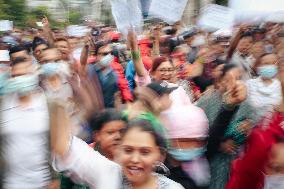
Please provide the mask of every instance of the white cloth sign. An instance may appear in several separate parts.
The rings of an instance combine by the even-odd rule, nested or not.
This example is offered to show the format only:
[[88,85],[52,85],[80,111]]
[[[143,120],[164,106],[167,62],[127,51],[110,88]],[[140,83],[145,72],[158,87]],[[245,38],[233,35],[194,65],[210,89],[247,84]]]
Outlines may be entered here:
[[115,20],[118,31],[125,35],[127,35],[129,29],[132,28],[137,32],[139,33],[141,31],[143,24],[142,12],[141,11],[138,0],[111,0],[112,12],[113,16]]
[[219,29],[230,28],[233,26],[234,22],[234,14],[232,10],[232,9],[223,6],[212,4],[210,4],[201,11],[201,14],[198,20],[198,21],[197,25],[204,29],[206,29],[212,31],[212,30],[215,31]]
[[169,24],[173,24],[178,21],[180,21],[182,16],[188,0],[168,0],[164,1],[160,0],[152,0],[149,11],[149,16],[151,16],[159,18],[163,20]]
[[66,29],[68,36],[77,37],[82,37],[86,36],[89,31],[90,33],[90,29],[86,26],[72,25],[70,27],[69,25]]
[[0,61],[10,61],[9,51],[7,50],[0,50]]
[[233,9],[236,17],[238,19],[235,21],[244,22],[248,22],[248,21],[252,22],[252,21],[256,22],[260,22],[266,19],[266,17],[275,14],[277,14],[277,12],[283,12],[284,10],[284,1],[282,0],[234,0],[230,0],[229,3],[229,7]]
[[0,31],[12,31],[13,29],[13,22],[8,20],[0,20]]

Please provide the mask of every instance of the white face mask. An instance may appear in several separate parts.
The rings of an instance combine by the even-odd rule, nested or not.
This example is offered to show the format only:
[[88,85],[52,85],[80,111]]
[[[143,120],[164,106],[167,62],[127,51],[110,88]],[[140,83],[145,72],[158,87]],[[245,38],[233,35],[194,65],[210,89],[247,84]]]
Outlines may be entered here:
[[266,175],[265,178],[264,189],[284,189],[284,174],[281,174],[277,175],[268,175],[270,176]]

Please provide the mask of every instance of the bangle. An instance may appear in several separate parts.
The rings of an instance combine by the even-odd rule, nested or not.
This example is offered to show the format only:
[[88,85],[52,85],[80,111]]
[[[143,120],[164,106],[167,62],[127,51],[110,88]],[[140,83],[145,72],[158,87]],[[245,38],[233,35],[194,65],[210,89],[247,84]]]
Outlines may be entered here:
[[136,60],[140,59],[141,55],[140,57],[140,49],[137,50],[139,51],[131,51],[131,53],[133,60]]

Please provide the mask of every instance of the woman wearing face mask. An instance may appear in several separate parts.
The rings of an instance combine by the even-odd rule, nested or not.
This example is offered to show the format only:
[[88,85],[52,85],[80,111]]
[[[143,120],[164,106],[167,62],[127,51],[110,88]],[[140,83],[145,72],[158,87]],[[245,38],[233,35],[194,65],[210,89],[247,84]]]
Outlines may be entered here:
[[208,121],[206,116],[203,110],[193,105],[183,106],[178,105],[175,109],[171,109],[163,112],[161,116],[163,123],[167,129],[170,142],[170,147],[168,151],[169,155],[168,162],[171,174],[170,174],[169,178],[177,182],[182,184],[184,188],[189,189],[199,189],[204,188],[208,185],[210,177],[209,168],[208,163],[205,157],[206,147],[206,140],[208,136]]
[[280,104],[282,99],[281,86],[280,82],[277,78],[278,68],[278,59],[277,55],[273,54],[263,54],[259,59],[255,66],[258,77],[256,79],[252,79],[247,81],[248,91],[248,101],[250,105],[254,108],[258,110],[256,113],[259,118],[266,114],[270,110],[271,110],[276,106]]
[[[278,172],[278,173],[282,174],[281,169],[282,165],[281,161],[275,162],[278,158],[275,158],[275,153],[273,145],[276,144],[279,138],[284,138],[284,129],[283,125],[284,117],[283,118],[284,107],[283,98],[281,104],[272,111],[266,114],[266,115],[258,124],[252,132],[248,138],[244,154],[233,162],[231,172],[230,179],[227,185],[226,189],[241,189],[245,188],[256,189],[263,189],[266,182],[266,187],[271,186],[270,188],[279,189],[274,185],[270,185],[270,182],[278,182],[280,189],[284,185],[280,185],[283,179],[276,180],[265,175]],[[278,74],[282,89],[282,93],[283,95],[284,73],[284,61],[280,59],[278,64],[279,72]],[[280,145],[282,149],[278,152],[282,153],[283,146]],[[269,155],[269,151],[273,152]]]
[[[167,143],[161,135],[157,133],[151,124],[145,120],[137,121],[129,124],[122,137],[121,146],[115,158],[121,165],[121,167],[117,164],[107,159],[94,150],[81,140],[75,137],[70,138],[69,129],[70,122],[69,121],[63,104],[59,102],[53,102],[50,107],[52,113],[51,116],[51,145],[55,158],[53,164],[57,170],[66,172],[73,176],[76,183],[83,183],[91,188],[102,189],[116,189],[121,188],[121,183],[123,189],[135,188],[148,189],[154,189],[158,188],[165,189],[182,189],[183,187],[161,175],[153,173],[155,169],[160,165],[164,158],[164,151]],[[122,172],[125,176],[125,180],[122,182],[121,177]]]
[[211,175],[211,181],[209,187],[211,189],[217,189],[224,188],[229,176],[230,164],[237,154],[239,148],[243,143],[250,128],[250,124],[248,124],[248,120],[254,120],[254,110],[245,102],[246,96],[246,88],[244,84],[239,81],[241,77],[241,71],[239,67],[231,64],[226,64],[223,69],[220,78],[218,79],[220,83],[217,88],[204,94],[199,100],[197,106],[201,107],[205,112],[208,118],[210,126],[207,149],[207,157],[209,162]]

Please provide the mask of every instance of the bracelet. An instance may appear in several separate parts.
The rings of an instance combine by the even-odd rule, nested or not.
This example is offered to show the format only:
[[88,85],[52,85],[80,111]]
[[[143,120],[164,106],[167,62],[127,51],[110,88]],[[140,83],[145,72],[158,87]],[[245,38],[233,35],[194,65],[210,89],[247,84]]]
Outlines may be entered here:
[[140,59],[141,55],[140,54],[140,49],[137,51],[131,51],[131,53],[133,60],[136,60]]

